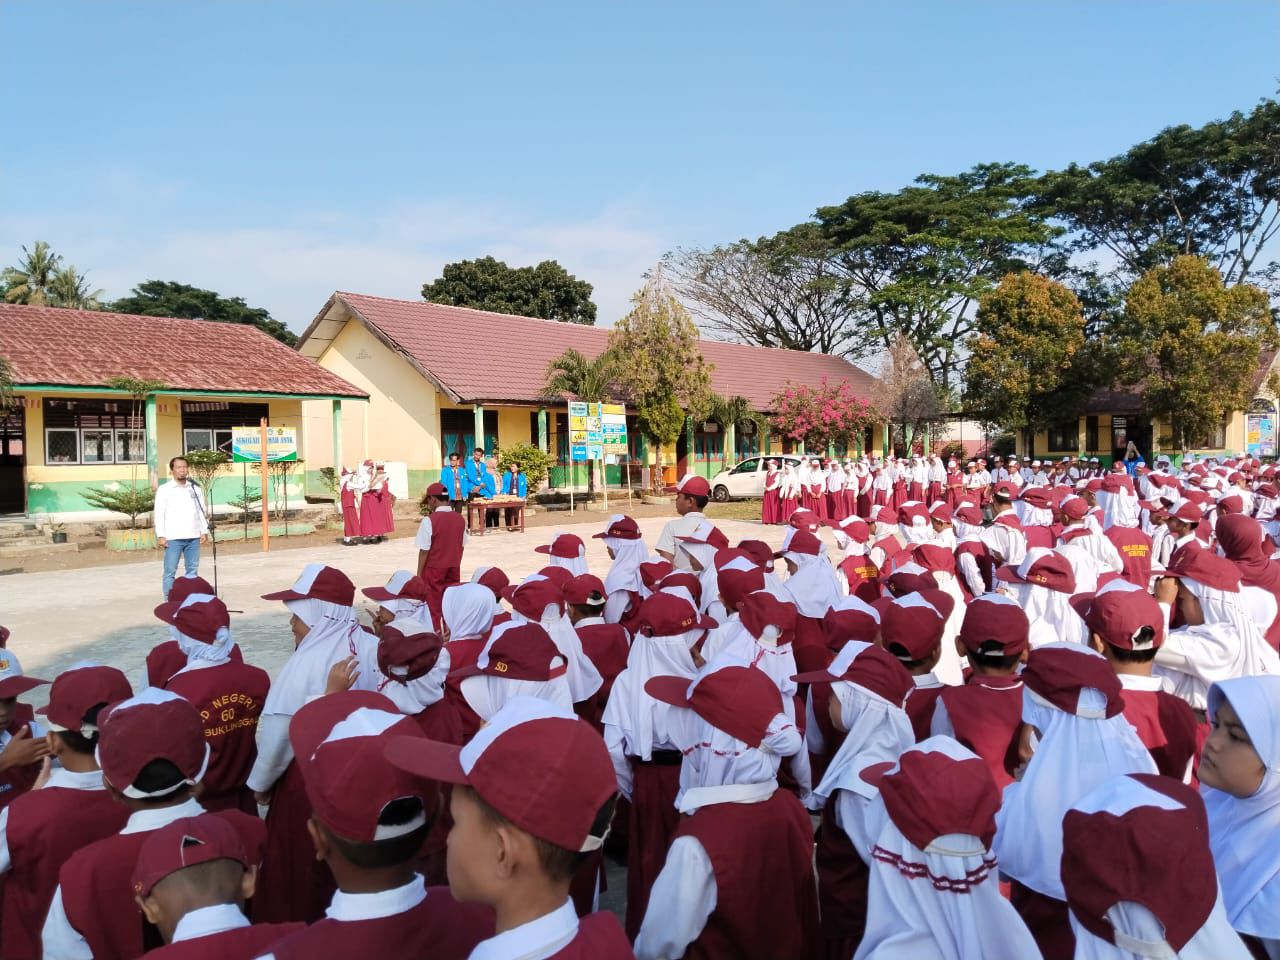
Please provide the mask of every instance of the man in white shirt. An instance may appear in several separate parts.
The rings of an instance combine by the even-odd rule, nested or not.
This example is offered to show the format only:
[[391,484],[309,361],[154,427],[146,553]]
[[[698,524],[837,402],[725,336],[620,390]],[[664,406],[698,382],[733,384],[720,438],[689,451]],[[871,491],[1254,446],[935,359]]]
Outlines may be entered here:
[[197,576],[200,545],[207,541],[208,531],[207,510],[202,493],[195,482],[188,479],[189,466],[186,460],[181,456],[170,459],[169,467],[172,479],[157,488],[153,512],[153,521],[158,545],[164,549],[163,576],[163,595],[167,599],[176,575],[179,558],[183,559],[186,577]]

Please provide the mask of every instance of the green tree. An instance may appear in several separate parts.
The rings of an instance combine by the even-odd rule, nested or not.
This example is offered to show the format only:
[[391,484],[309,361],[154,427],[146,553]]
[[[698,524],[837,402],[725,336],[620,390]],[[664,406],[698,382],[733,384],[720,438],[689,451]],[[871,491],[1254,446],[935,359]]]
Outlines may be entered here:
[[272,318],[267,309],[250,307],[241,297],[223,297],[215,292],[176,282],[149,280],[136,285],[129,295],[110,304],[109,309],[115,312],[160,317],[173,317],[252,325],[291,347],[296,345],[297,337],[283,323]]
[[1106,250],[1128,277],[1135,277],[1180,255],[1200,255],[1219,270],[1228,285],[1243,282],[1276,266],[1260,264],[1259,259],[1280,230],[1280,102],[1265,98],[1249,113],[1238,112],[1200,127],[1174,126],[1112,158],[1045,174],[1039,185],[1037,207],[1062,219],[1071,231],[1071,248],[1076,251]]
[[36,241],[30,250],[23,245],[23,258],[17,265],[5,268],[2,275],[6,287],[5,298],[7,302],[37,306],[51,305],[53,301],[52,287],[61,265],[62,259],[45,241]]
[[518,464],[526,479],[527,490],[530,497],[546,481],[554,461],[551,455],[542,451],[536,444],[523,443],[501,448],[498,454],[499,484],[512,463]]
[[1176,446],[1184,449],[1190,437],[1211,430],[1233,412],[1246,408],[1258,371],[1262,349],[1276,349],[1277,335],[1265,292],[1246,283],[1225,288],[1220,272],[1201,257],[1177,256],[1169,265],[1151,268],[1129,289],[1124,314],[1114,330],[1121,382],[1141,386],[1144,411],[1170,424]]
[[636,412],[638,426],[656,452],[656,468],[653,472],[653,487],[659,489],[663,446],[675,442],[684,428],[685,417],[705,418],[711,402],[710,375],[713,367],[704,360],[698,342],[697,329],[689,313],[667,286],[659,269],[632,298],[633,309],[614,326],[609,335],[609,348],[617,362],[617,382],[621,392],[630,402]]
[[[570,349],[549,363],[545,372],[544,396],[551,401],[562,401],[567,398],[573,398],[590,403],[596,403],[613,398],[616,367],[613,354],[607,350],[591,360],[575,349]],[[594,492],[595,460],[588,460],[588,493]]]
[[966,345],[970,356],[964,375],[965,407],[993,426],[1033,433],[1079,409],[1081,380],[1071,377],[1072,367],[1085,341],[1085,322],[1081,302],[1065,285],[1028,271],[1004,277],[996,288],[982,298],[976,315],[975,328]]
[[768,424],[768,418],[754,409],[749,400],[739,395],[726,397],[713,393],[706,419],[716,422],[722,429],[724,438],[722,458],[726,466],[736,460],[736,436],[739,429],[745,427],[749,430],[762,431]]
[[12,369],[9,363],[4,357],[0,357],[0,410],[10,406],[15,401],[14,383]]
[[676,288],[712,334],[756,345],[840,355],[854,361],[876,351],[877,343],[860,325],[857,304],[840,269],[834,247],[816,224],[805,223],[772,236],[701,249],[679,249],[665,256],[662,263],[674,279]]
[[84,310],[101,310],[103,291],[91,289],[85,274],[79,273],[74,265],[67,265],[56,272],[50,284],[49,295],[49,302],[51,306]]
[[984,164],[955,176],[925,175],[897,193],[868,192],[851,197],[841,205],[817,210],[817,220],[834,248],[861,323],[882,350],[888,350],[899,333],[908,339],[934,383],[944,390],[952,388],[964,359],[963,341],[972,329],[975,303],[1007,273],[1038,267],[1054,273],[1065,267],[1065,260],[1051,243],[1062,231],[1047,222],[1047,213],[1030,207],[1038,183],[1031,170],[1021,164]]
[[429,302],[466,307],[486,311],[590,325],[595,324],[597,309],[591,298],[593,286],[570,275],[556,260],[546,260],[532,267],[511,267],[489,255],[481,259],[459,261],[445,266],[440,278],[423,285],[422,297]]

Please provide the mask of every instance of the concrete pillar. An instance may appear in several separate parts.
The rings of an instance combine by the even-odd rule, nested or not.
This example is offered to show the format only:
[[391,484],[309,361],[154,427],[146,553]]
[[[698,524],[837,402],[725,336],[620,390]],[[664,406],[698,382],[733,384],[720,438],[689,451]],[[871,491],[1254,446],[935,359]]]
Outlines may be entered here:
[[149,484],[154,489],[159,485],[159,468],[157,402],[155,394],[146,395],[144,411],[145,419],[145,445]]
[[537,422],[538,428],[538,444],[539,448],[544,454],[549,452],[548,410],[544,407],[539,409]]
[[737,458],[736,449],[736,425],[732,423],[724,426],[724,438],[722,448],[722,460],[726,468],[731,464],[735,462]]
[[342,400],[334,398],[332,402],[332,413],[331,420],[332,432],[333,466],[335,477],[340,477],[343,464],[342,447]]
[[484,409],[482,404],[474,404],[474,448],[479,448],[487,455],[488,452],[485,448],[484,425]]

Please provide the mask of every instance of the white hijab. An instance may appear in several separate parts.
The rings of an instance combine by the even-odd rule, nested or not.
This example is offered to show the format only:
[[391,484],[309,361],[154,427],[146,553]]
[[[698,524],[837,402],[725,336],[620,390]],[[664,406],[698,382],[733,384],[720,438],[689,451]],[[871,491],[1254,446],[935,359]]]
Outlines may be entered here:
[[[891,819],[882,795],[878,791],[867,812],[867,826],[873,845],[868,896],[866,929],[853,960],[976,960],[1032,960],[1041,956],[1036,943],[1011,904],[1000,893],[995,859],[980,837],[964,834],[938,836],[923,850],[915,846]],[[950,737],[930,737],[907,752],[943,753],[958,761],[979,759]],[[938,803],[948,803],[948,797],[938,797]]]
[[[614,559],[604,581],[605,593],[609,595],[619,591],[639,592],[642,588],[640,565],[648,561],[648,550],[643,539],[625,539],[606,537],[603,544],[614,552]],[[616,521],[622,519],[622,515],[614,515],[609,521],[610,526]]]
[[[1074,960],[1149,960],[1153,957],[1177,958],[1181,960],[1250,960],[1251,955],[1229,923],[1221,892],[1203,926],[1176,954],[1165,940],[1164,926],[1150,909],[1137,903],[1122,900],[1106,911],[1106,917],[1120,940],[1138,948],[1131,950],[1098,937],[1081,924],[1071,912],[1070,920],[1075,939]],[[1118,817],[1143,807],[1171,810],[1183,809],[1176,800],[1152,789],[1131,777],[1119,776],[1105,781],[1074,804],[1071,808],[1088,814],[1105,812]],[[1098,864],[1104,870],[1106,862]]]
[[[844,594],[834,569],[824,554],[816,556],[794,552],[785,552],[784,556],[797,564],[797,571],[782,583],[788,599],[793,602],[801,615],[812,618],[822,618],[843,599]],[[784,552],[792,537],[793,531],[788,530],[783,545]]]
[[[440,651],[436,662],[426,675],[406,681],[382,673],[376,662],[372,666],[378,676],[377,691],[390,699],[404,715],[415,716],[441,700],[444,694],[444,685],[451,663],[447,643]],[[407,634],[422,632],[422,623],[412,617],[393,621],[387,625]]]
[[[573,703],[585,701],[595,694],[604,682],[594,664],[583,650],[579,636],[561,607],[555,604],[548,604],[537,621],[547,632],[567,662],[567,677]],[[518,611],[513,611],[511,623],[521,624],[530,621]],[[522,584],[545,578],[535,574],[522,580]]]
[[363,631],[354,608],[315,599],[285,600],[285,607],[310,629],[285,663],[272,683],[263,707],[263,713],[291,716],[310,698],[324,693],[329,671],[334,664],[358,653],[358,640]]
[[1088,629],[1083,620],[1070,605],[1070,595],[1042,586],[1026,582],[1000,582],[999,590],[1015,601],[1025,612],[1030,623],[1029,643],[1032,649],[1061,641],[1087,646],[1089,640]]
[[[1024,684],[1022,720],[1039,730],[1039,741],[1021,779],[1005,787],[1002,806],[996,817],[998,829],[993,848],[998,855],[1002,871],[1040,894],[1065,901],[1059,868],[1062,854],[1062,819],[1069,807],[1106,778],[1127,773],[1157,773],[1154,761],[1123,714],[1105,718],[1106,697],[1091,687],[1079,691],[1077,713],[1070,714],[1049,703]],[[1048,646],[1074,651],[1077,655],[1103,658],[1092,650],[1074,643],[1056,643]]]
[[396,619],[409,619],[425,626],[431,630],[435,630],[429,607],[426,602],[410,598],[398,597],[379,601],[379,606],[391,612]]
[[602,724],[617,728],[624,735],[624,751],[645,761],[651,760],[653,749],[672,749],[676,747],[672,723],[675,708],[650,696],[644,689],[647,680],[657,676],[677,676],[692,679],[697,672],[690,650],[703,631],[696,630],[670,636],[651,636],[642,631],[633,638],[626,667],[615,679],[602,718]]
[[1209,820],[1211,846],[1231,924],[1236,930],[1269,940],[1280,940],[1280,676],[1248,676],[1216,683],[1209,691],[1209,713],[1212,718],[1225,698],[1231,704],[1266,769],[1261,785],[1252,796],[1241,798],[1201,785]]
[[[460,685],[460,692],[470,707],[486,723],[513,697],[531,697],[549,702],[570,710],[574,701],[566,673],[545,681],[508,679],[503,677],[486,674],[481,674],[464,678]],[[514,619],[495,627],[477,661],[481,666],[487,665],[490,651],[495,641],[507,631],[526,622],[522,619],[518,622]]]
[[492,592],[486,587],[477,583],[464,583],[448,587],[444,592],[441,603],[442,618],[449,631],[450,641],[483,637],[490,631],[495,612]]
[[[187,665],[184,669],[210,667],[229,661],[231,649],[235,646],[229,627],[219,627],[214,643],[206,643],[183,634],[176,627],[171,625],[170,630],[172,636],[187,659]],[[217,599],[211,595],[199,594],[190,594],[183,602],[180,609],[196,603],[205,603]]]

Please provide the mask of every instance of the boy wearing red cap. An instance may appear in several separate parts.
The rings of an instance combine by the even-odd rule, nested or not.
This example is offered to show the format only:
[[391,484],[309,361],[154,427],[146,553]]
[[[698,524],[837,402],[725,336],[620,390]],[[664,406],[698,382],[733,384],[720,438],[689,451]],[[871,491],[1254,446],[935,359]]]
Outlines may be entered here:
[[793,794],[779,787],[776,777],[780,758],[804,750],[799,732],[785,716],[779,688],[761,671],[723,655],[691,683],[683,677],[655,677],[645,685],[650,695],[674,706],[683,758],[677,807],[683,818],[652,891],[643,924],[635,944],[639,960],[675,957],[733,957],[742,960],[807,960],[814,955],[818,929],[817,891],[813,869],[813,831],[809,815]]
[[427,512],[420,524],[415,540],[418,551],[417,573],[427,585],[429,593],[428,604],[435,624],[441,620],[440,603],[445,587],[460,582],[460,570],[463,551],[468,540],[467,521],[462,515],[453,511],[445,485],[437,482],[427,487],[423,500]]
[[947,594],[935,589],[927,589],[899,597],[885,606],[881,616],[881,645],[899,660],[912,676],[915,686],[906,703],[905,708],[918,741],[929,737],[936,703],[945,686],[933,671],[941,659],[941,640],[955,601]]
[[178,820],[150,833],[140,849],[132,880],[135,901],[148,922],[156,928],[166,945],[145,953],[145,960],[249,960],[271,943],[304,927],[299,923],[250,925],[243,911],[245,902],[254,895],[257,868],[236,828],[221,817],[207,814]]
[[10,631],[0,626],[0,810],[6,808],[15,798],[31,789],[39,775],[41,762],[49,753],[42,726],[34,722],[34,712],[29,705],[18,702],[18,696],[49,682],[24,675],[19,659],[6,647]]
[[1030,624],[1024,611],[1011,599],[1001,594],[991,593],[978,597],[967,607],[956,645],[961,656],[967,656],[971,672],[965,685],[943,687],[935,704],[930,734],[950,736],[973,751],[987,766],[997,787],[1001,790],[1013,780],[1012,772],[1019,764],[1018,749],[1022,709],[1022,682],[1017,670],[1028,656]]
[[1192,765],[1199,748],[1198,721],[1192,708],[1184,701],[1165,690],[1162,679],[1154,675],[1155,657],[1165,639],[1165,617],[1157,601],[1147,592],[1124,581],[1113,581],[1093,596],[1083,613],[1090,632],[1090,645],[1105,657],[1118,676],[1123,690],[1124,713],[1151,754],[1161,775],[1191,783]]
[[[160,942],[156,931],[139,914],[132,898],[131,877],[138,853],[148,834],[174,821],[204,813],[193,792],[203,776],[209,757],[199,714],[194,706],[176,694],[150,687],[143,693],[104,708],[97,751],[105,786],[129,811],[129,818],[119,833],[81,849],[60,868],[59,880],[42,933],[44,956],[61,960],[132,960]],[[215,814],[228,820],[239,832],[256,863],[261,856],[265,830],[259,820],[234,809]]]
[[[175,674],[187,666],[188,658],[178,642],[178,630],[170,626],[170,639],[155,646],[148,654],[146,660],[146,678],[148,686],[162,686]],[[179,604],[192,594],[216,595],[212,585],[199,576],[186,575],[176,578],[167,596],[167,602]],[[238,645],[233,644],[229,652],[229,657],[239,663],[244,659]]]
[[451,891],[460,902],[491,905],[496,914],[496,934],[476,947],[469,960],[621,960],[634,956],[619,923],[610,913],[596,913],[579,919],[568,894],[571,881],[585,854],[599,850],[613,813],[616,785],[606,749],[598,734],[567,710],[536,698],[517,697],[508,702],[467,746],[460,747],[414,738],[394,737],[385,750],[393,765],[419,777],[455,784],[450,801],[454,824],[449,837],[448,871]]
[[125,674],[109,666],[74,667],[55,678],[45,712],[49,729],[44,741],[56,763],[42,789],[18,797],[0,813],[0,873],[6,874],[0,956],[3,960],[37,960],[41,956],[40,931],[57,885],[59,868],[79,849],[118,832],[128,818],[128,810],[106,791],[95,755],[98,738],[98,714],[105,705],[133,696]]
[[679,570],[690,571],[689,558],[684,554],[677,556],[677,537],[691,536],[701,523],[707,521],[704,511],[710,498],[710,486],[705,478],[688,473],[676,486],[675,507],[678,517],[665,524],[655,547],[656,552]]
[[440,797],[437,783],[411,776],[387,761],[386,746],[395,739],[414,744],[429,743],[413,719],[403,716],[385,696],[365,691],[344,691],[309,702],[296,713],[290,725],[290,738],[313,812],[306,825],[317,855],[330,869],[338,887],[323,919],[273,945],[266,955],[274,960],[344,958],[362,955],[389,960],[425,957],[461,960],[494,928],[490,912],[459,905],[444,887],[428,888],[414,865],[439,809]]
[[208,810],[239,809],[256,814],[253,792],[244,784],[256,759],[256,729],[271,682],[265,670],[229,658],[233,642],[229,628],[229,615],[225,604],[215,597],[194,593],[181,602],[163,604],[155,609],[155,615],[178,631],[177,641],[187,657],[187,665],[160,686],[185,698],[199,709],[211,754],[200,803]]

